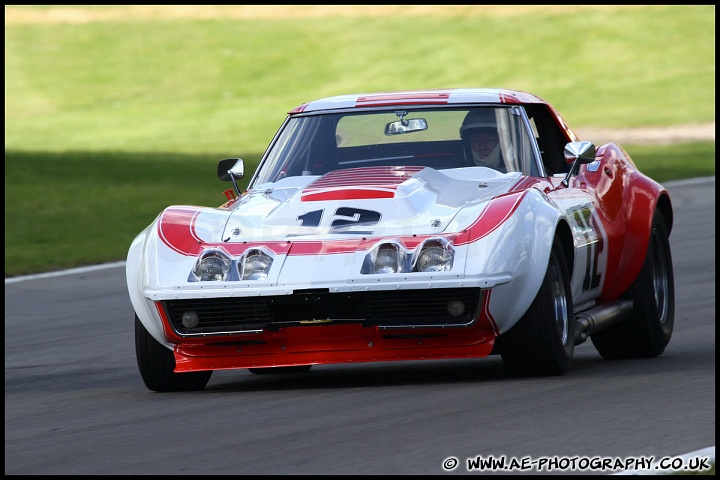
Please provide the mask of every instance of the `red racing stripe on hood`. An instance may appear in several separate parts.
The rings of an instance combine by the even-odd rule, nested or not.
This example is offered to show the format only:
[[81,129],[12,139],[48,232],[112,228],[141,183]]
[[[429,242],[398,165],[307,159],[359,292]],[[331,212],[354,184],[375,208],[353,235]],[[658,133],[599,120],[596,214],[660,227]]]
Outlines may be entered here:
[[201,210],[195,208],[171,207],[163,211],[160,219],[157,225],[159,238],[169,247],[178,253],[184,255],[198,255],[202,249],[200,245],[202,241],[197,235],[193,226],[196,218]]
[[301,195],[301,201],[370,199],[383,198],[393,198],[398,186],[426,167],[420,166],[410,166],[406,167],[364,167],[333,171],[321,177],[310,184],[304,189]]
[[526,191],[505,194],[494,198],[487,204],[476,220],[466,230],[470,232],[469,236],[466,243],[471,243],[481,239],[500,227],[517,209],[527,192]]
[[239,243],[211,242],[201,238],[196,229],[196,222],[203,209],[191,207],[169,207],[161,215],[157,225],[158,236],[164,244],[179,254],[187,256],[197,256],[205,250],[211,248],[219,248],[234,256],[242,255],[248,249],[260,246],[264,246],[276,254],[285,254],[290,250],[291,242],[287,241],[255,242]]

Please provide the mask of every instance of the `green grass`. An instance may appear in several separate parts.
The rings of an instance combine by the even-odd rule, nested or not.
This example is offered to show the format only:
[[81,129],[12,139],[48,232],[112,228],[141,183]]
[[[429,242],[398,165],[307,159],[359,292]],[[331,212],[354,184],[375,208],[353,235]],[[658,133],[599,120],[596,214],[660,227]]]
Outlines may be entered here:
[[[230,183],[220,182],[216,176],[218,155],[137,153],[96,154],[87,152],[67,152],[59,153],[6,151],[6,178],[18,179],[5,185],[5,275],[9,276],[123,259],[134,236],[150,223],[161,210],[171,204],[184,204],[218,206],[226,200],[222,190],[232,187]],[[248,162],[256,164],[259,158],[250,156]]]
[[[219,17],[206,19],[133,17],[132,7],[76,7],[96,12],[129,10],[127,18],[81,23],[9,21],[13,8],[36,13],[51,7],[5,7],[5,276],[9,276],[123,259],[132,238],[170,204],[220,205],[225,199],[221,192],[229,186],[214,178],[217,160],[238,155],[248,160],[249,173],[289,110],[309,100],[335,94],[418,88],[471,87],[502,87],[531,91],[553,103],[574,128],[658,126],[715,122],[715,5],[606,7],[579,11],[522,7],[510,15],[410,16],[238,19]],[[660,181],[715,174],[714,142],[665,146],[623,145],[644,172]],[[468,12],[484,7],[466,6]]]
[[[99,153],[83,152],[38,152],[6,151],[5,218],[5,276],[11,276],[125,259],[131,240],[167,206],[176,204],[218,206],[226,201],[223,192],[232,185],[216,178],[217,161],[223,158],[222,154]],[[624,146],[641,170],[660,181],[678,178],[715,175],[715,142],[704,142],[664,146]],[[247,171],[252,172],[260,158],[260,152],[244,155]],[[240,184],[245,187],[249,175]]]
[[715,176],[715,142],[693,142],[668,145],[627,145],[623,146],[641,171],[652,178],[660,182],[666,182],[672,180],[698,177]]

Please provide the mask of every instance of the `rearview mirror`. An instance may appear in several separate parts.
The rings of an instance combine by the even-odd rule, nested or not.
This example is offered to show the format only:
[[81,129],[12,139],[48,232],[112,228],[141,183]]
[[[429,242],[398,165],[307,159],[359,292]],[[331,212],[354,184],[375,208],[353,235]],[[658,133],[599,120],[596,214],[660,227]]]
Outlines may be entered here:
[[414,119],[406,119],[388,123],[385,128],[385,135],[393,135],[402,134],[419,131],[427,130],[428,126],[427,121],[423,118],[418,118]]

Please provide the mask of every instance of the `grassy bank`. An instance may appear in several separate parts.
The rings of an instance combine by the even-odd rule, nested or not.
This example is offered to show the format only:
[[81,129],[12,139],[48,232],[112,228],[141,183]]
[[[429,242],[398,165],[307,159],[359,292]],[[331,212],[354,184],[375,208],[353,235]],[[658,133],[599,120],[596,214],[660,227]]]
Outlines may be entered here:
[[[124,259],[131,241],[164,207],[174,204],[218,206],[226,201],[222,191],[231,185],[216,179],[216,164],[223,154],[158,154],[67,152],[59,153],[6,151],[5,220],[5,277]],[[705,142],[657,147],[647,146],[625,146],[639,168],[659,181],[715,174],[715,142]],[[259,152],[243,155],[251,172],[260,158]]]
[[[220,205],[224,186],[214,178],[217,160],[237,155],[247,159],[251,171],[288,110],[304,102],[333,94],[417,88],[500,87],[532,91],[554,104],[574,128],[590,126],[615,128],[715,122],[715,6],[653,6],[486,7],[482,6],[354,7],[351,12],[307,7],[256,7],[254,16],[247,6],[165,7],[153,11],[152,6],[5,7],[5,276],[9,276],[123,259],[132,238],[169,204]],[[660,180],[715,174],[714,142],[657,147],[623,145],[643,171]]]

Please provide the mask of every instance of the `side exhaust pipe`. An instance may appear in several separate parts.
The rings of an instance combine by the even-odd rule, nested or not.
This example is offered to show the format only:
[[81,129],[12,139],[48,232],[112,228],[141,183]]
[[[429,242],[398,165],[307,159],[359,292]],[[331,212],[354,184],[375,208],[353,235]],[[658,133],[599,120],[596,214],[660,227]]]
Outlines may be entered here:
[[583,344],[587,338],[597,332],[619,323],[631,320],[633,315],[633,304],[632,300],[619,300],[611,303],[598,306],[576,314],[575,345]]

